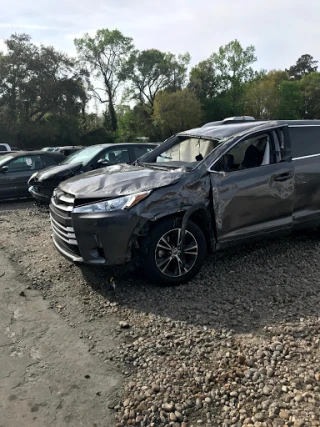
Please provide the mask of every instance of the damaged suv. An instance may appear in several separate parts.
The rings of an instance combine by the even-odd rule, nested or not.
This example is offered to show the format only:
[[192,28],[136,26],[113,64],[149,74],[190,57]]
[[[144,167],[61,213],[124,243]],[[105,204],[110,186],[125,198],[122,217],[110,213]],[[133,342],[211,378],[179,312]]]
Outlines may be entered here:
[[54,192],[50,207],[54,243],[59,252],[70,260],[89,264],[122,265],[131,261],[138,265],[147,278],[154,282],[172,284],[184,283],[194,277],[203,264],[206,254],[233,244],[269,237],[289,234],[294,229],[320,226],[320,121],[262,121],[246,120],[242,122],[225,122],[213,123],[175,135],[132,165],[115,165],[105,169],[93,171],[64,181]]

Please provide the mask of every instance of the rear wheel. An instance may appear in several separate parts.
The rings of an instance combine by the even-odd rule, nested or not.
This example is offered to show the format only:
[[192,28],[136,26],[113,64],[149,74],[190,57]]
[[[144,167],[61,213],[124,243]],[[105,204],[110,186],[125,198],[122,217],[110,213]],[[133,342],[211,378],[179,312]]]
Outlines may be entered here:
[[142,272],[148,279],[156,283],[173,285],[187,282],[197,274],[203,263],[207,250],[206,240],[200,227],[191,221],[188,222],[185,237],[184,250],[182,254],[181,241],[182,230],[181,225],[177,225],[175,219],[165,219],[154,226],[149,235],[143,239],[140,254],[140,264]]

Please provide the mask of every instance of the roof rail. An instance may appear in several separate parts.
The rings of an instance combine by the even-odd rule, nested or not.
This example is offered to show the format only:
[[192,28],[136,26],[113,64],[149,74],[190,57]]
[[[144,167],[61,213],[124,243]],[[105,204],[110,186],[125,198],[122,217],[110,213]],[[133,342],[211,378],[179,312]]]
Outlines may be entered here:
[[216,126],[228,124],[243,123],[241,122],[255,121],[255,118],[251,116],[236,116],[232,117],[229,117],[224,119],[224,120],[212,122],[206,124],[201,127]]

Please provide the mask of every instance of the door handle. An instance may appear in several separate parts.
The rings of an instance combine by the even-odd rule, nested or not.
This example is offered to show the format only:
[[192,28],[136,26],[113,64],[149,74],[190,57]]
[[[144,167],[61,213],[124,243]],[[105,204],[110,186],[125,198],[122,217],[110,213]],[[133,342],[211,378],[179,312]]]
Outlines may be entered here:
[[290,172],[287,172],[280,174],[274,178],[274,181],[285,181],[293,177],[293,171],[288,171]]

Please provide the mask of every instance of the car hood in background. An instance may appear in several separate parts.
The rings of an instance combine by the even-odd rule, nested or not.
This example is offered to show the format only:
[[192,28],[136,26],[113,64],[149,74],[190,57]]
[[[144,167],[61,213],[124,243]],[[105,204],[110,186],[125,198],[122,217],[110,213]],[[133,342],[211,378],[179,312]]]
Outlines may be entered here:
[[69,179],[60,184],[60,189],[67,193],[76,196],[76,198],[91,198],[93,199],[115,197],[132,194],[174,184],[186,173],[183,169],[165,170],[150,169],[146,167],[123,164],[119,164],[105,168],[92,171]]
[[33,184],[37,182],[43,182],[52,179],[57,179],[61,178],[63,180],[65,176],[65,178],[69,177],[74,173],[80,171],[81,167],[82,167],[82,163],[77,163],[73,164],[63,164],[55,166],[52,166],[43,170],[38,173],[37,173],[36,177],[31,179],[28,184]]

